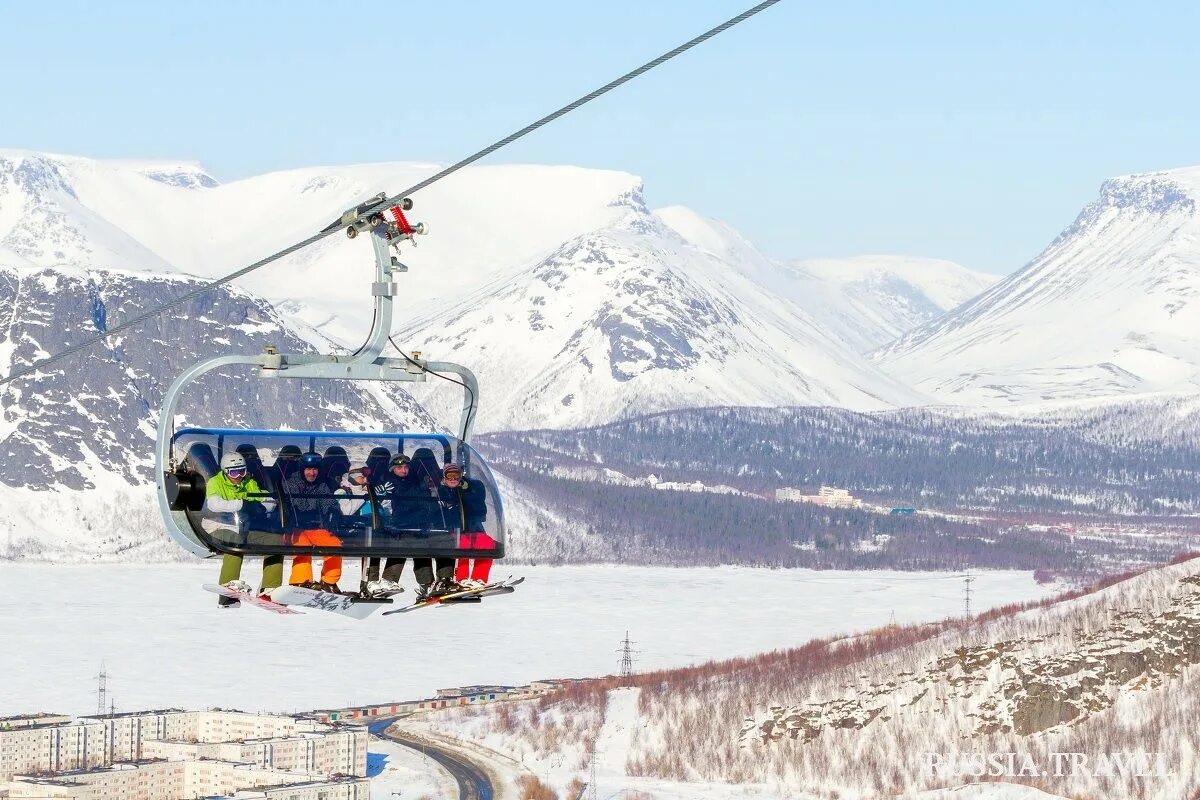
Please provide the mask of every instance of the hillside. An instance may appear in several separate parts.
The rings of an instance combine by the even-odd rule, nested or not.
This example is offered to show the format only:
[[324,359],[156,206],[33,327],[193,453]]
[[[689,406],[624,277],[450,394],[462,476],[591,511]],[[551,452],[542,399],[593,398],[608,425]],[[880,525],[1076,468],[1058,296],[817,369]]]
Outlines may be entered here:
[[[29,379],[0,387],[0,557],[87,559],[124,553],[126,559],[172,555],[151,497],[154,435],[163,395],[175,376],[192,363],[227,352],[257,353],[270,343],[293,352],[312,352],[313,346],[290,332],[271,305],[239,289],[225,287],[198,299],[174,314],[151,319],[137,332],[112,339],[75,361],[61,363]],[[122,319],[194,288],[195,280],[115,271],[41,267],[0,267],[0,308],[7,309],[7,326],[0,329],[0,371],[25,365]],[[261,381],[250,370],[221,370],[208,375],[187,391],[177,423],[223,426],[374,429],[393,426],[421,428],[435,424],[405,391],[371,384],[336,385],[318,381]]]
[[[1191,755],[1196,744],[1194,720],[1200,704],[1200,560],[1193,558],[1049,601],[990,612],[971,622],[885,628],[842,639],[814,641],[754,657],[616,679],[580,682],[562,693],[513,707],[463,710],[425,722],[433,733],[468,735],[502,753],[519,754],[530,771],[550,770],[562,784],[573,774],[585,776],[590,757],[651,797],[685,796],[654,791],[663,780],[698,789],[749,783],[767,796],[818,798],[1074,798],[1078,800],[1176,800],[1200,793],[1200,768]],[[998,754],[975,775],[971,755]],[[1057,759],[1054,754],[1082,753],[1086,761]],[[974,783],[975,790],[948,791]]]
[[654,210],[655,217],[685,240],[694,252],[714,257],[759,281],[778,297],[800,305],[818,321],[822,328],[860,353],[880,347],[980,294],[999,280],[999,276],[976,272],[954,263],[938,259],[885,255],[872,255],[779,262],[767,257],[730,225],[700,215],[690,209],[677,206]]
[[568,479],[606,480],[606,473],[643,480],[652,475],[663,481],[724,485],[763,496],[785,486],[815,489],[823,484],[851,489],[856,495],[887,505],[1029,514],[1187,519],[1199,510],[1200,407],[1190,395],[1168,395],[1143,399],[1032,409],[1003,414],[932,408],[862,413],[833,408],[726,408],[677,410],[576,430],[509,431],[481,436],[480,447],[500,468],[513,474],[542,474]]

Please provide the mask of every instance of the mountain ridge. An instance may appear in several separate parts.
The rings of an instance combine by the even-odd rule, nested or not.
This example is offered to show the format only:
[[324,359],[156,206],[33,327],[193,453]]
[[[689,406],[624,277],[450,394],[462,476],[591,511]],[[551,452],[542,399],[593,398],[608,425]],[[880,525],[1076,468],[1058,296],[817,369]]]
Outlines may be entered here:
[[1195,391],[1200,385],[1200,349],[1192,334],[1200,317],[1200,249],[1195,244],[1200,225],[1195,199],[1200,196],[1200,168],[1186,168],[1110,179],[1102,185],[1099,196],[1032,262],[949,314],[922,325],[872,353],[872,358],[889,373],[949,403],[987,405],[1166,391]]

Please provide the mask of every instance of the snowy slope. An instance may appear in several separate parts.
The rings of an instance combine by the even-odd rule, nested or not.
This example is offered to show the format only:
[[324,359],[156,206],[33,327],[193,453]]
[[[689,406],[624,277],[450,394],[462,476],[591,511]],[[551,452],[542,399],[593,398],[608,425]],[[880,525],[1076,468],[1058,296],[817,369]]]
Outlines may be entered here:
[[[480,430],[591,425],[634,414],[675,408],[720,405],[839,405],[862,409],[917,404],[925,399],[879,373],[800,304],[772,290],[767,283],[782,271],[770,262],[738,262],[690,245],[648,213],[636,192],[627,199],[625,216],[617,223],[574,239],[534,266],[508,274],[446,310],[417,320],[399,334],[406,345],[432,356],[450,358],[473,366],[487,392],[478,423]],[[434,392],[426,403],[439,418],[447,418],[458,399],[450,386]]]
[[[194,163],[111,161],[0,149],[0,246],[40,265],[68,263],[146,271],[171,270],[204,277],[223,275],[314,234],[347,208],[382,191],[392,195],[439,170],[440,164],[394,163],[295,169],[219,184]],[[419,193],[411,219],[427,221],[433,233],[421,240],[419,249],[405,248],[404,259],[413,269],[404,279],[401,303],[410,309],[430,308],[478,287],[500,272],[543,255],[567,239],[615,220],[622,210],[609,206],[638,185],[638,179],[625,173],[569,167],[495,166],[466,169]],[[356,346],[368,327],[372,262],[370,246],[338,234],[243,279],[239,285],[279,304],[346,344]],[[98,243],[80,220],[102,220],[103,234]],[[105,263],[95,262],[98,250],[114,250]],[[60,243],[48,254],[47,231]],[[130,246],[116,249],[108,243],[123,238]],[[30,209],[42,209],[42,219],[28,219]]]
[[875,354],[878,363],[894,376],[946,401],[965,404],[996,404],[1162,391],[1188,391],[1200,386],[1200,341],[1194,336],[1200,322],[1200,248],[1197,244],[1200,227],[1196,201],[1200,193],[1200,167],[1115,178],[1104,183],[1098,199],[1084,208],[1078,218],[1030,264],[955,311],[915,329]]
[[867,255],[849,258],[831,258],[779,263],[767,257],[730,226],[680,206],[655,210],[655,216],[694,247],[708,253],[750,275],[772,291],[807,309],[827,330],[859,352],[872,350],[978,295],[999,280],[998,276],[973,271],[952,262],[935,259],[888,255]]
[[[291,352],[313,352],[309,344],[286,330],[286,324],[268,303],[237,288],[223,287],[186,305],[180,312],[148,320],[136,333],[113,338],[79,358],[51,366],[44,372],[0,387],[0,535],[6,543],[0,556],[90,557],[124,552],[162,539],[159,520],[148,498],[157,414],[167,387],[186,366],[221,353],[257,353],[269,342]],[[104,330],[113,323],[195,288],[194,280],[93,269],[0,266],[0,375]],[[246,369],[211,373],[188,390],[180,410],[186,423],[270,428],[283,424],[302,429],[423,429],[435,424],[405,391],[377,386],[311,381],[259,381]],[[152,548],[129,557],[163,556]]]
[[903,256],[867,255],[852,258],[807,260],[791,263],[798,279],[812,286],[807,290],[820,299],[818,307],[825,312],[827,324],[840,330],[844,338],[858,346],[861,352],[874,349],[976,297],[999,280],[1000,276],[972,271],[951,261]]
[[[1193,797],[1200,786],[1200,767],[1195,758],[1200,647],[1200,558],[1148,571],[1101,589],[981,615],[969,627],[957,620],[914,626],[892,624],[858,635],[809,642],[755,656],[580,684],[535,702],[458,710],[413,720],[421,728],[476,740],[562,786],[574,775],[594,773],[610,792],[625,784],[656,797],[733,797],[732,785],[764,787],[763,797],[920,798],[924,800],[1070,798],[1173,800]],[[1062,769],[1055,754],[1082,753],[1086,760]],[[858,584],[858,603],[875,603],[869,582]],[[968,759],[994,755],[978,774]],[[1134,775],[1139,753],[1147,775]],[[931,769],[931,755],[940,756],[941,770]],[[948,591],[923,580],[920,589]]]
[[[571,425],[604,421],[632,413],[711,403],[767,405],[813,403],[872,408],[919,403],[926,399],[883,374],[858,353],[894,336],[902,317],[882,321],[876,307],[893,301],[885,299],[852,307],[845,298],[865,291],[837,289],[847,278],[815,278],[767,258],[729,227],[677,207],[653,216],[644,206],[640,180],[625,173],[575,168],[518,166],[468,168],[422,192],[411,217],[430,223],[432,233],[401,253],[412,270],[401,279],[401,344],[436,358],[455,358],[480,371],[486,394],[481,426]],[[395,192],[434,172],[436,164],[384,164],[290,170],[220,185],[195,164],[97,160],[0,150],[0,263],[214,276],[262,257],[324,227],[340,209],[380,191]],[[248,277],[240,284],[270,301],[296,330],[356,346],[370,324],[370,248],[338,234]]]

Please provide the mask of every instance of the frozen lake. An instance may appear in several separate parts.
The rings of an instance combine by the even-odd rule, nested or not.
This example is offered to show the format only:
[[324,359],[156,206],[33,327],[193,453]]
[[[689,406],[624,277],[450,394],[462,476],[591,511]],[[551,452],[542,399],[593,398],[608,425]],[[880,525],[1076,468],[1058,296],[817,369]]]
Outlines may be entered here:
[[[796,645],[815,637],[858,631],[885,624],[935,620],[963,612],[962,580],[948,573],[830,572],[736,568],[662,569],[618,566],[516,567],[527,579],[514,595],[490,599],[478,606],[433,608],[360,622],[311,610],[300,616],[278,616],[250,607],[218,611],[215,597],[199,587],[216,579],[216,561],[204,565],[96,566],[0,563],[0,676],[0,715],[34,712],[95,713],[97,676],[104,664],[110,696],[119,710],[176,707],[214,707],[286,711],[424,697],[443,687],[484,683],[517,684],[540,678],[611,674],[618,668],[617,648],[627,629],[638,650],[636,669],[671,667]],[[976,572],[971,596],[974,610],[1048,595],[1026,572]],[[260,566],[247,563],[246,578],[256,583]],[[411,598],[411,573],[406,575],[406,598]]]

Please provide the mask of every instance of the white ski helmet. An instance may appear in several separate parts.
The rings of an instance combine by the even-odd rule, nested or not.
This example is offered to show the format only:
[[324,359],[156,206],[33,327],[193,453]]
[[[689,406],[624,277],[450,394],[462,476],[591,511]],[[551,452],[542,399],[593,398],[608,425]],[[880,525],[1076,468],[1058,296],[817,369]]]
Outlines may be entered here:
[[246,469],[246,463],[242,454],[234,452],[224,454],[221,460],[221,469],[225,471],[239,468]]

